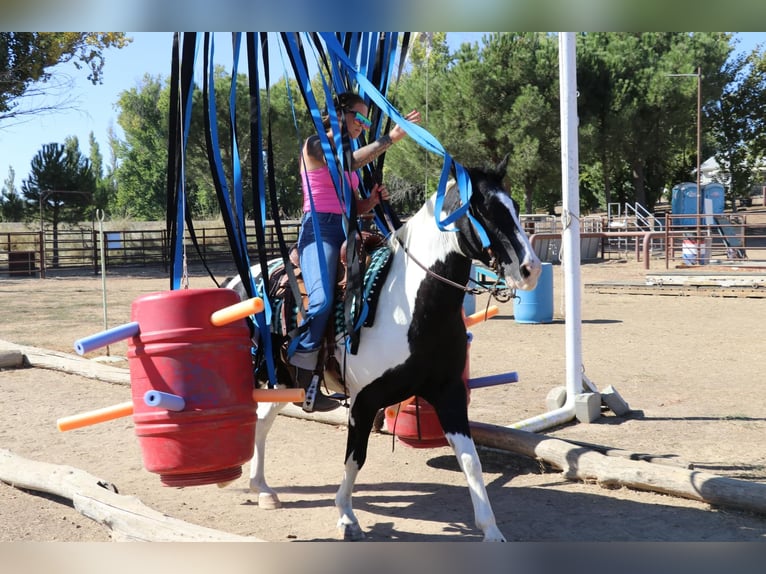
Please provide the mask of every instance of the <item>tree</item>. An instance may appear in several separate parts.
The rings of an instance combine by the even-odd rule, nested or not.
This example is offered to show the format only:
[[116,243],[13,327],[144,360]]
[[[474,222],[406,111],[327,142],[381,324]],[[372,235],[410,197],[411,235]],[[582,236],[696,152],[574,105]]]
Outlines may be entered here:
[[9,166],[9,171],[0,194],[0,220],[4,221],[13,222],[22,221],[25,213],[25,204],[23,199],[19,194],[15,185],[15,170]]
[[[166,205],[166,185],[169,91],[166,81],[158,77],[145,76],[139,87],[120,93],[118,122],[126,135],[124,141],[111,140],[119,163],[114,173],[117,184],[116,200],[109,207],[117,214],[138,219],[163,219]],[[289,215],[299,216],[302,204],[298,164],[301,141],[313,130],[305,105],[296,101],[297,84],[290,79],[292,99],[287,94],[287,86],[281,82],[261,92],[263,146],[267,145],[267,124],[271,121],[274,168],[279,206]],[[192,115],[189,128],[185,164],[185,190],[190,210],[195,217],[209,217],[219,212],[220,208],[211,172],[205,135],[203,92],[196,85],[192,98]],[[250,95],[247,77],[240,73],[237,78],[235,106],[237,149],[240,163],[243,206],[247,217],[252,217],[254,197],[253,164],[250,137]],[[221,65],[214,69],[214,91],[220,160],[226,188],[231,195],[234,188],[232,139],[230,111],[231,76]]]
[[[429,111],[424,127],[434,134],[453,157],[464,165],[495,165],[508,153],[512,154],[508,168],[512,191],[523,201],[528,212],[537,204],[547,206],[551,210],[559,194],[558,127],[556,44],[549,35],[538,33],[504,33],[485,36],[483,46],[463,44],[454,55],[448,55],[440,48],[429,58],[422,58],[419,49],[413,48],[413,68],[396,92],[401,108],[423,107],[427,104]],[[392,171],[403,179],[413,181],[424,168],[424,154],[413,142],[406,140],[390,150]],[[434,190],[438,181],[439,162],[432,161],[433,168],[426,172]]]
[[[288,217],[300,218],[303,204],[298,160],[303,142],[315,129],[307,109],[300,98],[295,98],[294,95],[299,93],[297,82],[290,78],[287,85],[283,80],[271,86],[268,101],[263,97],[264,113],[264,139],[268,120],[272,123],[272,150],[274,161],[275,179],[277,188],[276,193],[279,205]],[[321,94],[324,90],[318,90],[315,86],[315,94]],[[288,83],[290,92],[293,98],[288,95]]]
[[58,266],[58,231],[60,223],[76,223],[82,220],[86,210],[90,207],[96,187],[96,179],[92,172],[89,160],[79,153],[77,137],[69,137],[63,145],[56,143],[45,144],[32,160],[29,178],[22,182],[22,191],[29,213],[36,213],[38,206],[41,223],[49,220],[53,229],[53,266]]
[[[617,190],[619,201],[634,201],[652,209],[664,187],[671,186],[678,177],[688,178],[696,163],[696,111],[697,85],[689,78],[672,77],[672,74],[693,73],[700,67],[705,80],[702,92],[703,105],[718,98],[726,81],[721,70],[731,51],[731,34],[725,33],[586,33],[578,37],[578,82],[581,125],[589,136],[581,156],[585,165],[598,163],[607,200],[611,201],[612,189]],[[711,144],[705,140],[701,157]]]
[[728,61],[723,71],[728,81],[720,98],[706,106],[706,115],[710,123],[710,129],[715,139],[716,161],[728,175],[728,181],[721,181],[726,184],[727,198],[733,203],[735,198],[746,196],[756,179],[755,169],[764,155],[763,142],[763,134],[766,127],[762,111],[766,106],[766,55],[761,50],[757,49],[748,55],[740,55]]
[[110,199],[114,196],[116,189],[110,176],[104,176],[103,159],[98,143],[92,131],[89,134],[89,159],[92,171],[96,181],[96,188],[93,200],[94,207],[105,211]]
[[84,68],[88,69],[88,79],[94,84],[101,84],[105,62],[104,51],[109,48],[123,48],[133,40],[120,32],[96,33],[59,33],[1,32],[0,37],[0,122],[21,116],[56,110],[68,106],[71,102],[65,98],[51,105],[46,104],[35,107],[25,108],[19,105],[24,97],[50,94],[67,84],[64,74],[58,73],[60,64],[72,63],[77,70]]
[[119,114],[117,120],[125,135],[125,139],[119,143],[117,150],[119,165],[115,174],[117,192],[110,208],[111,215],[142,220],[164,220],[167,177],[168,102],[169,92],[162,79],[146,74],[139,86],[121,93],[118,100]]

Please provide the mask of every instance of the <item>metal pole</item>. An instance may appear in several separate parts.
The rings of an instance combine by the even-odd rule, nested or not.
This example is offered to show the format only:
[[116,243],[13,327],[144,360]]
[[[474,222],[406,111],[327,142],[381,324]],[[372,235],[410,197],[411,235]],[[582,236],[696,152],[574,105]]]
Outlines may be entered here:
[[564,229],[562,233],[565,304],[566,398],[564,405],[559,408],[524,420],[508,426],[518,429],[536,432],[562,424],[575,418],[575,406],[576,396],[582,393],[583,374],[581,336],[581,314],[579,188],[578,128],[575,41],[575,33],[559,33],[559,58],[561,125],[562,203],[562,217],[564,221]]
[[50,192],[46,190],[41,192],[39,196],[40,222],[40,242],[41,240],[40,249],[40,278],[45,278],[46,273],[45,272],[45,235],[43,213],[43,202],[45,198]]
[[698,215],[697,220],[697,258],[700,263],[702,262],[702,249],[701,242],[703,242],[701,235],[701,215],[703,211],[703,195],[701,187],[701,67],[698,67],[697,74],[697,211]]
[[701,221],[703,209],[703,203],[701,185],[701,68],[699,65],[696,73],[674,74],[667,74],[668,77],[697,77],[697,124],[696,145],[697,149],[696,166],[697,209],[696,226],[697,258],[701,259],[701,249],[700,242],[702,241],[701,232]]
[[[108,329],[107,314],[107,302],[106,279],[106,266],[104,244],[104,238],[103,223],[105,215],[103,210],[99,209],[96,209],[96,217],[99,222],[99,233],[100,255],[101,264],[102,286],[103,325],[104,332]],[[110,350],[108,344],[106,347],[106,355],[110,357]]]

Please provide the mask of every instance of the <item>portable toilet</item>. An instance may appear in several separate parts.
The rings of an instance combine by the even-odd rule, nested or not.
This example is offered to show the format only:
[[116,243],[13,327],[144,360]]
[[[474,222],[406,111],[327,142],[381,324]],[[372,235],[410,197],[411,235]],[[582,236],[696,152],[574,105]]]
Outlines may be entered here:
[[[673,187],[671,193],[671,212],[673,215],[694,214],[698,213],[698,203],[697,184],[689,182],[684,182]],[[673,225],[692,226],[696,225],[698,219],[689,217],[683,218],[673,217]]]
[[[712,182],[702,186],[703,200],[703,212],[706,214],[713,215],[722,214],[725,206],[725,192],[723,184]],[[711,220],[706,220],[706,224],[715,224],[715,222]]]

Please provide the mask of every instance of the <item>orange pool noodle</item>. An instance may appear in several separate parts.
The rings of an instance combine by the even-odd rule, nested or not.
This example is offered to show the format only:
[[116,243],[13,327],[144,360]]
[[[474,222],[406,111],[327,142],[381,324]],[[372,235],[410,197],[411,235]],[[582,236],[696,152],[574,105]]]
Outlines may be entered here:
[[485,321],[499,314],[499,308],[494,305],[489,307],[485,310],[479,311],[465,317],[464,318],[464,322],[467,328],[481,322]]
[[398,411],[404,408],[415,400],[416,397],[414,395],[399,403],[386,407],[385,414],[390,417],[395,417]]
[[114,419],[132,415],[133,411],[133,405],[132,401],[128,401],[100,409],[60,418],[57,421],[57,426],[60,431],[66,431],[96,424]]
[[252,394],[254,402],[303,402],[305,399],[305,390],[301,388],[286,388],[284,389],[257,389],[253,390]]
[[222,326],[248,316],[262,312],[264,308],[264,304],[262,299],[258,297],[254,297],[249,299],[221,309],[211,314],[210,321],[215,326]]

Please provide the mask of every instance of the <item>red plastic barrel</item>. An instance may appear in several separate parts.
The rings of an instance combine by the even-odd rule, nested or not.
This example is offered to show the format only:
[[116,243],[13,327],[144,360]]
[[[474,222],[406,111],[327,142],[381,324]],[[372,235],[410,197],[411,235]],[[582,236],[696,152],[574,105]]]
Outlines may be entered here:
[[[415,400],[401,407],[395,405],[385,409],[386,428],[396,436],[399,441],[408,446],[415,448],[432,448],[444,446],[448,444],[436,412],[432,405],[421,397],[416,397]],[[468,383],[470,376],[470,349],[472,336],[469,331],[466,352],[466,362],[462,376],[466,389],[467,402],[470,403],[470,390]]]
[[[197,289],[152,293],[138,298],[132,303],[131,318],[139,324],[140,334],[128,340],[128,350],[135,431],[140,443],[144,465],[148,471],[159,474],[163,485],[178,487],[228,482],[241,476],[241,466],[253,456],[257,405],[252,400],[253,380],[249,330],[244,319],[219,327],[210,324],[210,315],[215,311],[240,302],[237,293],[226,289]],[[172,393],[185,399],[185,409],[178,412],[147,406],[143,395],[150,390]]]

